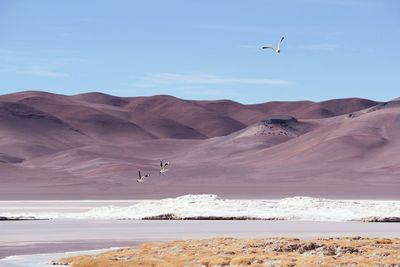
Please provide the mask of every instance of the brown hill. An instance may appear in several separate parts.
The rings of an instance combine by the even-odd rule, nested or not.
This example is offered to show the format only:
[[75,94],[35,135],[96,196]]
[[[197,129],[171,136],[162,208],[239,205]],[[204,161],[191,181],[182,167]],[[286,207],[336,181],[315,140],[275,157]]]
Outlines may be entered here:
[[[126,109],[139,117],[149,114],[178,123],[184,126],[192,128],[196,133],[206,137],[212,137],[229,134],[245,127],[247,125],[240,122],[234,118],[220,113],[220,112],[208,109],[201,105],[200,105],[193,101],[184,100],[169,96],[154,96],[152,97],[141,97],[131,99],[129,105],[126,106]],[[144,119],[148,121],[148,119],[144,117]],[[188,135],[186,138],[190,138]]]
[[50,114],[21,103],[9,102],[0,102],[0,118],[1,122],[0,129],[1,134],[0,145],[0,150],[3,155],[9,155],[10,157],[27,158],[48,154],[56,151],[68,149],[75,146],[80,146],[90,142],[89,138],[77,129],[69,124]]
[[[245,105],[228,100],[212,101],[191,101],[168,96],[138,97],[117,97],[99,93],[92,93],[70,96],[36,92],[23,92],[0,96],[0,195],[2,199],[88,199],[149,198],[173,196],[191,193],[214,193],[231,197],[278,197],[298,195],[356,198],[398,198],[400,163],[397,155],[400,148],[400,105],[396,101],[381,103],[357,98],[326,101],[317,103],[308,101],[292,102],[275,102],[253,105]],[[152,173],[146,183],[136,184],[136,176],[138,169]],[[167,160],[171,163],[169,172],[165,175],[158,175],[159,160]]]
[[272,115],[280,115],[284,114],[293,116],[298,118],[307,119],[311,119],[326,118],[345,114],[353,112],[377,105],[378,102],[365,99],[355,98],[349,98],[347,99],[337,99],[320,102],[303,101],[287,102],[269,102],[261,104],[250,105],[249,107],[255,110],[260,111]]

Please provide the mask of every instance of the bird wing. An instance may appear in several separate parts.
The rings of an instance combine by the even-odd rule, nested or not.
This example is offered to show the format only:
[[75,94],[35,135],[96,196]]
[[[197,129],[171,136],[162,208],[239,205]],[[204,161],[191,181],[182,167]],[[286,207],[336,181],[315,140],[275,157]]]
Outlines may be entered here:
[[275,50],[272,46],[263,46],[262,49],[268,49],[269,48]]
[[169,165],[169,162],[166,162],[164,165],[164,167]]
[[138,173],[139,178],[141,178],[141,172],[139,170]]
[[163,165],[163,162],[161,160],[160,162],[160,166],[162,169]]
[[280,40],[278,44],[278,51],[280,48],[280,46],[285,37],[283,36]]

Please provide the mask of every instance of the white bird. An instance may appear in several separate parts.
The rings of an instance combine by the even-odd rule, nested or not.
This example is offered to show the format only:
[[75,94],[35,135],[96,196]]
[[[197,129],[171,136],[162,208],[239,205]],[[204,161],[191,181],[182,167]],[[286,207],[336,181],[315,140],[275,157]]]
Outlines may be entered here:
[[144,178],[146,178],[150,176],[149,174],[141,175],[141,173],[142,172],[138,171],[138,176],[139,178],[137,180],[138,183],[143,182],[144,182]]
[[169,162],[162,163],[164,162],[162,161],[160,161],[160,174],[164,173],[168,171],[167,167],[169,164]]
[[275,49],[274,47],[270,46],[263,46],[262,49],[271,49],[278,54],[281,52],[280,46],[285,37],[282,37],[279,42],[278,45],[279,46]]

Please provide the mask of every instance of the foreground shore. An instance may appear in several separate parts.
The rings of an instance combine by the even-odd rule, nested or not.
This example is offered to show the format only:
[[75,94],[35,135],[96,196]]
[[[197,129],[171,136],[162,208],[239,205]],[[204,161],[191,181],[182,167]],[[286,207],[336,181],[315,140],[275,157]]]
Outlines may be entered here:
[[400,266],[400,238],[374,238],[352,237],[343,237],[341,238],[322,238],[311,240],[305,240],[294,238],[241,239],[237,238],[217,238],[198,240],[190,240],[163,242],[149,242],[130,248],[114,250],[93,256],[81,256],[67,257],[53,262],[54,266],[67,264],[73,267],[110,266],[110,267],[147,266],[269,266]]
[[[9,256],[38,254],[39,253],[53,253],[110,248],[111,247],[130,247],[139,243],[189,239],[203,239],[217,237],[256,238],[289,237],[293,238],[312,239],[324,237],[337,237],[360,236],[374,238],[400,238],[400,223],[374,223],[352,222],[320,222],[298,221],[260,221],[256,220],[244,221],[198,221],[178,220],[156,221],[152,220],[146,221],[140,220],[60,220],[18,221],[1,221],[0,266],[6,261],[13,263],[13,259],[1,259]],[[63,257],[64,255],[53,257],[50,254],[47,262]],[[32,265],[22,264],[23,267]],[[25,259],[32,258],[25,255]],[[42,267],[44,265],[34,265]]]

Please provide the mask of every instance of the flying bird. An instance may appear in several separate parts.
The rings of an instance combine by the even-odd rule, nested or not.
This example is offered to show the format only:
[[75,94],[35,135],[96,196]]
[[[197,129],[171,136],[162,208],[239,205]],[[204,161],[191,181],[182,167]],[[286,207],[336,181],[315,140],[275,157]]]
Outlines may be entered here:
[[263,46],[262,49],[272,49],[275,53],[279,54],[281,51],[280,46],[285,37],[282,37],[280,40],[276,49],[272,46]]
[[144,182],[144,178],[146,178],[150,176],[149,174],[141,175],[141,173],[142,172],[138,171],[138,176],[139,178],[137,180],[138,183],[143,182]]
[[162,161],[160,161],[160,172],[159,172],[160,174],[164,173],[168,171],[167,167],[169,164],[169,162],[162,163],[164,162]]

